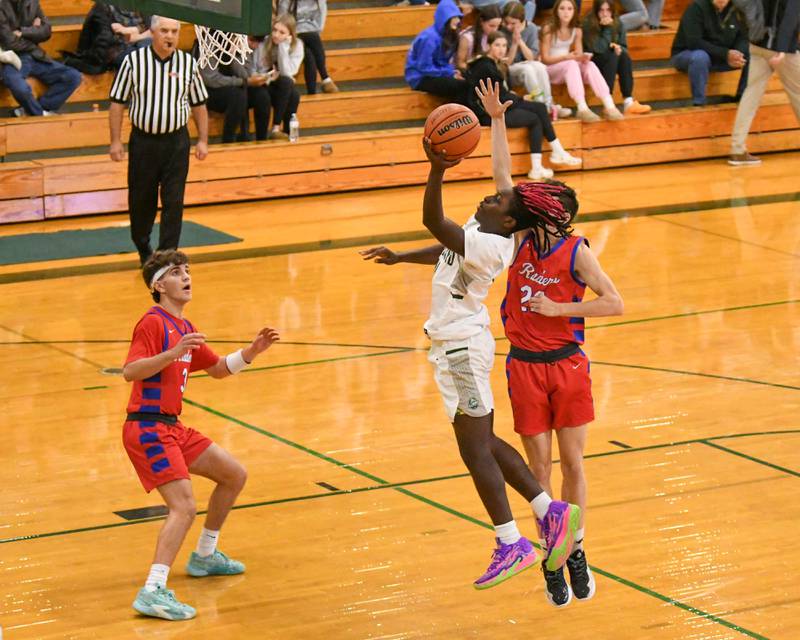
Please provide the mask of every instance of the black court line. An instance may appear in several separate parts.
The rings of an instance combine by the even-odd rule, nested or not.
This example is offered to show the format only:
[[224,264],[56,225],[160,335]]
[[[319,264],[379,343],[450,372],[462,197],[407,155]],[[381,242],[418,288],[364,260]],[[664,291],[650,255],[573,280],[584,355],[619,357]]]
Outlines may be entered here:
[[19,336],[25,339],[30,344],[35,344],[53,350],[62,354],[70,356],[97,369],[99,369],[104,366],[91,360],[78,355],[70,351],[61,348],[46,341],[41,341],[26,334],[0,324],[0,329]]
[[800,472],[796,471],[790,469],[764,460],[735,450],[715,443],[707,440],[701,440],[702,443],[714,448],[728,453],[768,467],[778,471],[792,475],[796,477],[800,477]]
[[633,448],[631,446],[616,440],[609,440],[608,442],[611,444],[615,445],[624,449],[629,449]]
[[[427,231],[418,230],[402,232],[300,243],[189,254],[193,264],[245,259],[346,248],[376,244],[432,239]],[[641,217],[660,216],[764,204],[792,202],[800,200],[800,192],[786,193],[702,201],[594,212],[579,215],[578,224],[583,223]],[[20,282],[138,270],[138,262],[132,259],[106,263],[79,265],[0,274],[0,285]]]
[[338,488],[326,482],[316,482],[317,485],[332,492],[336,492],[340,491]]

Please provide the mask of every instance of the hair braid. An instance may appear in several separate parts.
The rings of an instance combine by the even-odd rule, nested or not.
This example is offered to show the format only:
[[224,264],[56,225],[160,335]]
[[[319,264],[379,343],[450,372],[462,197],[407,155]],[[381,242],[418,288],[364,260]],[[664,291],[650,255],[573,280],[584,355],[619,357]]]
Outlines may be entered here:
[[573,231],[571,223],[577,212],[578,204],[574,190],[560,181],[546,181],[544,182],[523,182],[515,186],[513,190],[517,204],[515,217],[518,229],[530,228],[535,231],[540,229],[544,231],[541,241],[538,233],[534,234],[533,244],[539,254],[550,252],[550,234],[560,237],[568,237]]

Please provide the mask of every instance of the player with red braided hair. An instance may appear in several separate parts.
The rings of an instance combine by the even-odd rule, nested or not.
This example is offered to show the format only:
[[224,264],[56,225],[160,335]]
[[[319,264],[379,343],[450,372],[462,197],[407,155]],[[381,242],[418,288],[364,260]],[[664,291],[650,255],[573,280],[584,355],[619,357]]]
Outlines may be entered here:
[[[509,485],[527,500],[538,520],[546,556],[543,564],[552,572],[562,568],[570,552],[580,520],[579,506],[552,499],[538,482],[520,453],[493,432],[494,408],[490,377],[496,349],[485,300],[491,285],[514,260],[521,239],[533,230],[551,230],[558,234],[568,233],[569,209],[575,210],[574,192],[559,183],[512,186],[509,175],[497,193],[484,198],[473,215],[462,227],[444,215],[442,203],[442,184],[445,171],[459,161],[448,161],[444,152],[436,154],[426,138],[422,143],[431,165],[423,203],[423,223],[441,244],[398,254],[383,246],[362,251],[363,258],[385,264],[404,262],[435,264],[430,315],[424,327],[431,344],[428,357],[464,462],[495,529],[496,545],[488,568],[474,583],[475,589],[487,589],[535,565],[538,557],[531,542],[520,534],[510,508],[505,485]],[[492,121],[492,153],[506,174],[510,165],[503,110]],[[484,84],[478,91],[479,99],[500,105]]]
[[[533,218],[530,228],[521,239],[518,251],[508,270],[507,294],[500,309],[510,348],[506,369],[515,429],[520,435],[533,473],[545,491],[553,496],[551,484],[552,436],[556,434],[563,480],[561,499],[580,506],[583,519],[586,506],[586,482],[582,465],[588,425],[594,418],[588,359],[580,347],[584,340],[584,318],[617,315],[623,313],[623,302],[612,281],[604,272],[585,238],[573,235],[572,222],[579,209],[574,190],[561,182],[523,183],[511,187],[510,155],[499,152],[493,155],[494,176],[499,190],[512,189],[517,208]],[[584,523],[575,534],[575,544],[566,562],[571,584],[565,580],[563,566],[556,569],[543,565],[547,600],[556,607],[566,606],[574,596],[585,601],[594,596],[595,582],[584,553]],[[505,106],[490,89],[487,110],[495,118],[502,118]],[[592,300],[582,301],[587,285],[598,296]]]

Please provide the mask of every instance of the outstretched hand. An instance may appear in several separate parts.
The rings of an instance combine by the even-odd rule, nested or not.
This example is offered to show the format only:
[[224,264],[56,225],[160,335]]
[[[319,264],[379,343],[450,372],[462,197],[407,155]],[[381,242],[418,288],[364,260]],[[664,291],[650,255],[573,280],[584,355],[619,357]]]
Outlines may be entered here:
[[459,164],[460,159],[452,160],[448,160],[446,156],[446,148],[438,152],[433,149],[430,139],[426,137],[423,137],[423,147],[430,163],[433,168],[443,171]]
[[489,81],[488,86],[482,78],[479,83],[480,86],[475,88],[475,91],[482,104],[485,111],[492,118],[500,118],[513,103],[513,101],[500,102],[500,87],[499,83]]
[[393,265],[399,263],[399,257],[394,251],[384,246],[381,246],[359,251],[364,260],[372,260],[375,262],[380,264]]
[[281,339],[277,330],[267,327],[261,329],[251,344],[249,350],[250,361],[257,355],[265,351],[276,342]]

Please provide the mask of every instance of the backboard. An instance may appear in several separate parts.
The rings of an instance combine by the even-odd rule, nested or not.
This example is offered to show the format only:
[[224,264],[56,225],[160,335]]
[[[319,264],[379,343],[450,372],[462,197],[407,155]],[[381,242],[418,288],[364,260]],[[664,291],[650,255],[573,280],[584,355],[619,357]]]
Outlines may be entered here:
[[138,11],[143,14],[166,16],[186,22],[213,27],[226,32],[245,34],[264,34],[270,32],[272,4],[269,0],[103,0],[109,4]]

